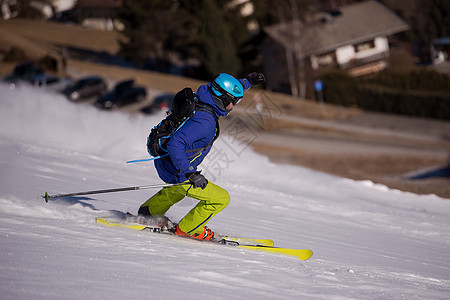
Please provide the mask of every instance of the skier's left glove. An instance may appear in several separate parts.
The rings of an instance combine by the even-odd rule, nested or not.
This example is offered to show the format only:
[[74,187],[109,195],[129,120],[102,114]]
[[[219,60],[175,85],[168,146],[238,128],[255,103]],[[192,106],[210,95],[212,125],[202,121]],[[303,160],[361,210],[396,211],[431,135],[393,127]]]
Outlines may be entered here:
[[248,75],[247,75],[246,79],[253,85],[255,85],[263,83],[266,81],[265,76],[261,73],[257,73],[255,72]]
[[185,175],[187,179],[191,182],[194,188],[196,188],[200,187],[203,189],[205,189],[208,183],[208,181],[204,176],[199,173],[202,171],[195,171],[197,172],[190,173],[186,173]]

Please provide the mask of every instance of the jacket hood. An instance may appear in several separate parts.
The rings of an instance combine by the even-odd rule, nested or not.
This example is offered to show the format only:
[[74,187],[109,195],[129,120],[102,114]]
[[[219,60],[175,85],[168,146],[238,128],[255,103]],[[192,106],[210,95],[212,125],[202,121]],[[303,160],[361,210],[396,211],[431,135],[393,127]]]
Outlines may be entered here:
[[215,112],[217,116],[225,116],[231,112],[232,111],[227,111],[220,108],[214,100],[213,97],[210,92],[209,88],[210,84],[206,85],[201,85],[197,91],[196,94],[198,98],[200,101],[210,105],[213,107]]

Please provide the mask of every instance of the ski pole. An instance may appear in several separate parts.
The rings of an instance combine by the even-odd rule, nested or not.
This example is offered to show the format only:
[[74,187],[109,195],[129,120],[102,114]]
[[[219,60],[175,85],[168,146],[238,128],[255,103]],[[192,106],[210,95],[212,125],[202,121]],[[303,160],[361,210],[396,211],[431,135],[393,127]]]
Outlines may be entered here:
[[188,184],[192,184],[188,182],[184,183],[166,184],[148,185],[140,186],[126,187],[110,189],[99,190],[80,192],[64,194],[49,195],[46,191],[45,195],[40,197],[45,199],[46,203],[48,203],[49,198],[55,198],[64,197],[75,196],[86,195],[95,194],[108,193],[125,191],[138,190],[156,188],[160,188],[174,186]]

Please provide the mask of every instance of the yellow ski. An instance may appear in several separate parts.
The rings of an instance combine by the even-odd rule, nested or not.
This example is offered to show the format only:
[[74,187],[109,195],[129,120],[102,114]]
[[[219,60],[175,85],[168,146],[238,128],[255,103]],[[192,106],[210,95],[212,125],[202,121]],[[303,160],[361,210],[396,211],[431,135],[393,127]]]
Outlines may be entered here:
[[102,224],[111,227],[119,227],[132,229],[137,230],[144,230],[149,227],[144,225],[136,224],[128,224],[121,222],[118,221],[120,220],[114,221],[109,221],[105,219],[101,218],[96,218],[96,223],[98,224]]
[[[282,254],[296,257],[301,260],[307,260],[312,256],[313,252],[308,249],[293,249],[273,247],[274,243],[271,239],[254,239],[234,237],[225,236],[221,236],[213,242],[216,243],[230,245],[245,249],[277,254]],[[173,234],[169,231],[164,231],[158,227],[154,227],[128,222],[124,219],[118,218],[96,218],[96,223],[111,227],[116,227],[125,228],[142,231],[149,231],[158,233]]]
[[274,245],[274,243],[272,240],[268,239],[258,239],[244,238],[234,237],[224,236],[220,236],[220,238],[222,238],[228,241],[235,242],[236,242],[240,245],[252,245],[250,246],[256,245],[265,246],[269,246],[269,247]]
[[[119,227],[142,231],[143,230],[154,232],[160,232],[170,234],[170,232],[164,232],[157,227],[153,227],[145,225],[134,223],[130,223],[123,219],[113,218],[96,218],[96,223],[105,225],[111,227]],[[225,240],[224,244],[245,245],[249,245],[254,246],[258,245],[263,246],[273,246],[274,242],[269,239],[254,239],[237,237],[223,236],[219,235],[215,242],[220,243],[220,240]]]
[[310,258],[313,254],[312,250],[306,249],[292,249],[275,247],[261,246],[254,246],[240,245],[236,247],[263,252],[279,254],[282,254],[296,257],[301,260],[306,260]]

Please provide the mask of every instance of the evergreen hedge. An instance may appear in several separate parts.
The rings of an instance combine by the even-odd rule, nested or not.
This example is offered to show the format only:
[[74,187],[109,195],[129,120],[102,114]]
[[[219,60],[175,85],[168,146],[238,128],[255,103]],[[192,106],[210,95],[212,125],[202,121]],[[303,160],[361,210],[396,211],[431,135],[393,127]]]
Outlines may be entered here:
[[380,86],[364,86],[358,89],[357,106],[365,110],[398,114],[420,117],[439,119],[446,119],[450,120],[450,94],[448,93],[425,91],[417,91],[388,88]]
[[324,98],[325,102],[345,106],[355,106],[365,110],[421,117],[443,119],[450,120],[450,79],[447,75],[439,73],[433,70],[425,69],[419,69],[409,72],[396,72],[384,71],[368,77],[355,78],[342,71],[334,71],[321,76],[324,83]]

